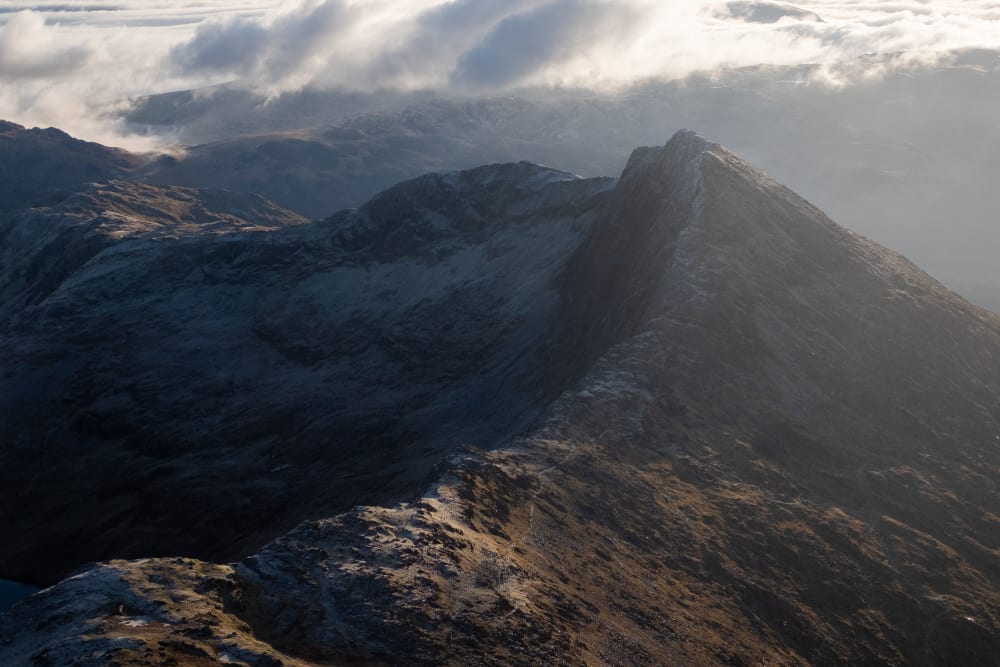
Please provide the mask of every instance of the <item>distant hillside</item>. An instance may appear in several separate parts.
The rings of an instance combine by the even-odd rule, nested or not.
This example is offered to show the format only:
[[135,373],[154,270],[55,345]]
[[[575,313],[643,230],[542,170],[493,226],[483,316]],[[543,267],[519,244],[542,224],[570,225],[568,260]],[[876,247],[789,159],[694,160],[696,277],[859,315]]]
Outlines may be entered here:
[[28,205],[43,205],[56,200],[88,182],[103,181],[128,175],[146,161],[125,151],[75,139],[55,128],[41,129],[28,129],[16,124],[0,120],[0,184],[0,211]]

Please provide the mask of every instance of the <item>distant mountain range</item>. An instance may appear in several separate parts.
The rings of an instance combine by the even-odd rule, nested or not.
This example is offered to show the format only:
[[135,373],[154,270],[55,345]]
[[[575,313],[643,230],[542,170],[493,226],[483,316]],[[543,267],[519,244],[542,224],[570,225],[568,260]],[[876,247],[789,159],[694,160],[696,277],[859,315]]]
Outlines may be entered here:
[[[521,161],[425,175],[387,189],[359,207],[311,222],[256,195],[148,183],[150,170],[114,152],[104,154],[102,184],[37,184],[0,217],[0,415],[0,521],[15,538],[0,548],[0,576],[46,584],[73,575],[0,615],[0,663],[9,664],[151,665],[232,663],[250,665],[395,664],[991,665],[1000,657],[1000,317],[961,299],[902,257],[834,223],[817,208],[717,144],[680,131],[665,146],[635,150],[619,179],[587,178]],[[8,128],[7,135],[35,140],[45,132]]]
[[[1000,103],[1000,53],[969,50],[939,64],[903,67],[890,56],[870,56],[852,66],[859,71],[885,70],[884,74],[867,79],[845,64],[843,72],[825,72],[815,67],[755,67],[671,83],[649,83],[610,93],[579,90],[523,91],[507,97],[455,99],[427,93],[369,94],[309,90],[268,99],[229,85],[208,91],[174,93],[143,99],[122,118],[134,131],[175,137],[188,147],[185,161],[165,160],[151,171],[150,181],[196,187],[219,187],[263,194],[283,206],[311,218],[322,218],[341,208],[359,206],[378,191],[423,173],[526,159],[588,176],[619,174],[632,146],[657,144],[683,126],[717,138],[805,196],[843,225],[898,250],[974,302],[1000,312],[1000,278],[994,256],[1000,237],[994,216],[1000,202],[993,180],[1000,167],[995,147],[1000,138],[993,111]],[[785,3],[729,3],[729,10],[761,19],[797,10]],[[844,85],[820,83],[831,76],[841,78]]]
[[[965,51],[941,64],[902,68],[889,55],[883,64],[874,56],[854,65],[858,69],[886,68],[887,74],[867,80],[852,71],[826,73],[816,67],[755,67],[677,82],[651,82],[616,92],[577,90],[529,90],[495,98],[454,98],[421,91],[407,94],[307,90],[269,98],[232,85],[159,95],[137,100],[120,119],[132,132],[174,138],[182,145],[175,153],[158,157],[118,155],[114,171],[130,168],[128,178],[153,184],[222,189],[257,194],[310,219],[321,219],[340,209],[360,206],[379,191],[425,173],[522,160],[554,166],[586,177],[619,174],[632,146],[657,144],[683,126],[694,128],[721,141],[793,188],[848,228],[896,249],[973,302],[1000,312],[1000,278],[993,249],[1000,247],[1000,228],[994,222],[1000,194],[992,184],[1000,162],[994,147],[1000,138],[993,111],[1000,103],[1000,54],[993,51]],[[731,3],[727,11],[765,17],[796,9],[781,3]],[[20,171],[10,183],[45,183],[51,182]],[[824,85],[822,78],[841,75],[851,85]]]

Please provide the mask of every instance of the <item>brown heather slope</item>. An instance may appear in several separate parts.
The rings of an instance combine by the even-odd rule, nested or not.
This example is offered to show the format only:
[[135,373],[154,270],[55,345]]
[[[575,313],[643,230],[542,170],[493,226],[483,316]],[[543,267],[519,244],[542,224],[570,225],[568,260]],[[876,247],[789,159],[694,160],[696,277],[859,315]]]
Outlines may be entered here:
[[560,277],[559,333],[546,364],[586,363],[590,371],[557,398],[531,428],[498,449],[454,454],[447,473],[419,501],[391,508],[361,507],[331,519],[307,522],[251,557],[223,567],[185,559],[115,561],[94,567],[16,606],[0,620],[0,661],[11,664],[150,665],[186,664],[305,665],[360,664],[1000,665],[1000,405],[1000,318],[961,301],[904,259],[833,224],[816,209],[723,149],[682,132],[661,149],[639,149]]

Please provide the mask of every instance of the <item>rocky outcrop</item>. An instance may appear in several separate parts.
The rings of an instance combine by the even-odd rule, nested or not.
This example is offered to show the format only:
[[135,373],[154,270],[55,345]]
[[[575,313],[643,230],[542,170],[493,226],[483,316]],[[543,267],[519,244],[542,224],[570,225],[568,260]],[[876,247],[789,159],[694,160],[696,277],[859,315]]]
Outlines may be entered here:
[[[13,662],[156,664],[234,661],[249,665],[371,663],[905,665],[995,664],[1000,642],[1000,503],[994,481],[1000,473],[1000,319],[959,299],[901,257],[835,225],[815,208],[723,148],[682,132],[662,148],[638,150],[614,188],[522,164],[419,179],[323,223],[259,234],[297,240],[296,264],[336,255],[342,265],[373,268],[418,258],[421,271],[380,283],[434,294],[436,266],[461,274],[455,259],[506,228],[516,230],[497,249],[530,232],[544,235],[493,260],[478,254],[472,265],[494,267],[488,282],[504,295],[516,294],[539,327],[520,354],[470,353],[480,374],[450,395],[468,394],[503,361],[521,370],[493,387],[485,402],[501,408],[499,415],[462,406],[488,436],[469,438],[448,413],[430,412],[443,442],[492,445],[491,450],[457,447],[425,492],[412,502],[359,508],[308,522],[248,557],[225,567],[187,559],[116,561],[96,566],[21,603],[0,620],[0,657]],[[407,349],[428,354],[417,378],[452,366],[428,349],[429,336]],[[398,455],[420,457],[419,438],[398,443]],[[492,316],[514,307],[478,298]],[[476,336],[503,329],[479,313],[483,325]],[[526,390],[534,408],[512,409]],[[389,312],[390,331],[408,330]],[[420,312],[420,322],[441,321],[437,313]],[[313,461],[338,450],[313,448]],[[523,339],[511,333],[499,350]],[[344,483],[328,473],[328,488]]]

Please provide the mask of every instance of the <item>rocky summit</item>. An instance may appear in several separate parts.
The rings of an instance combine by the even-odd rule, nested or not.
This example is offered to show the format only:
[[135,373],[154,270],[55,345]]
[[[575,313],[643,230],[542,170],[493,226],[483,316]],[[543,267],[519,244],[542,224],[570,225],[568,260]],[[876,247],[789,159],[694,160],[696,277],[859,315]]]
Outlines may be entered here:
[[649,664],[684,665],[1000,665],[1000,317],[966,303],[900,256],[834,224],[819,210],[719,146],[682,131],[662,147],[637,149],[619,179],[586,179],[524,162],[425,176],[387,190],[360,208],[310,223],[257,197],[114,180],[3,218],[2,278],[0,519],[11,536],[0,550],[0,577],[53,585],[0,615],[0,663],[16,665]]

